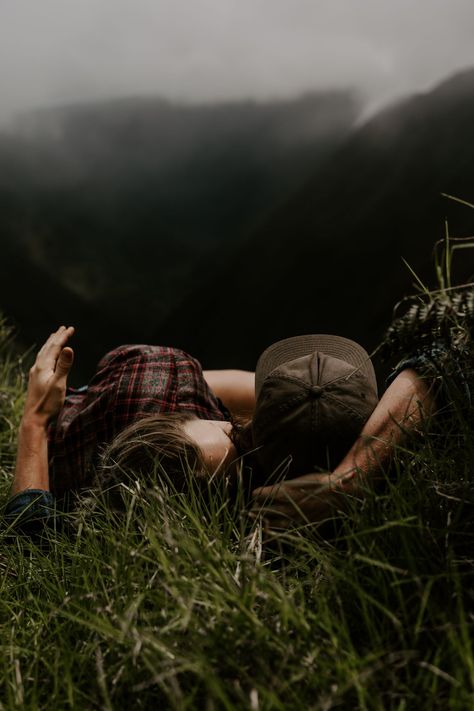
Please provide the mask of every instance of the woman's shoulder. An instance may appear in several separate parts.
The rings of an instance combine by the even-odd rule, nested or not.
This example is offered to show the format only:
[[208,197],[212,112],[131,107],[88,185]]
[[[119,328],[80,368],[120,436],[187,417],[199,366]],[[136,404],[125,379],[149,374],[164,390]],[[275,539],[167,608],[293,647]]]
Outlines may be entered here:
[[106,353],[99,362],[96,370],[99,371],[110,366],[127,364],[136,360],[165,360],[175,358],[193,358],[191,356],[180,349],[168,346],[144,344],[127,344],[121,345]]

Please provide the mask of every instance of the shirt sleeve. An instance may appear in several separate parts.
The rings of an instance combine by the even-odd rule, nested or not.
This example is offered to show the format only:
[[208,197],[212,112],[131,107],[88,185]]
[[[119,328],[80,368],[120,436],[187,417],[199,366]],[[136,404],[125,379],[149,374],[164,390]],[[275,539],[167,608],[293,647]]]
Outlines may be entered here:
[[386,380],[386,386],[387,388],[404,369],[413,369],[420,375],[426,375],[433,370],[433,363],[426,354],[421,354],[421,353],[404,359],[395,367]]
[[[386,380],[387,388],[401,372],[407,368],[411,368],[415,370],[419,376],[432,379],[433,381],[437,381],[442,385],[446,377],[453,379],[456,383],[459,391],[463,393],[467,399],[466,401],[471,407],[472,396],[468,382],[458,353],[441,343],[436,343],[423,348],[420,348],[412,354],[403,359],[395,368]],[[440,393],[444,390],[442,387]]]
[[4,517],[7,531],[29,535],[38,533],[47,525],[51,524],[55,519],[55,499],[51,492],[37,489],[28,489],[17,494],[10,499],[7,504],[4,511]]

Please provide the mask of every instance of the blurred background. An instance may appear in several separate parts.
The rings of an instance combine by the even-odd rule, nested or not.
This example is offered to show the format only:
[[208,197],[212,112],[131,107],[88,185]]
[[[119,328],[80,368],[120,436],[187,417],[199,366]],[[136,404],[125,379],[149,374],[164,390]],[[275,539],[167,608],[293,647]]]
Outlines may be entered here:
[[[14,322],[21,345],[39,344],[60,323],[76,325],[74,385],[89,378],[100,355],[120,343],[135,342],[179,346],[197,356],[205,367],[254,367],[260,351],[276,339],[305,332],[331,332],[355,338],[370,350],[381,340],[396,302],[412,291],[414,279],[403,260],[430,286],[434,286],[433,244],[447,232],[456,237],[474,234],[474,210],[442,194],[474,202],[474,10],[472,0],[360,0],[344,3],[327,0],[49,0],[0,1],[0,309]],[[467,250],[454,258],[455,278],[468,280],[474,271],[472,255]]]

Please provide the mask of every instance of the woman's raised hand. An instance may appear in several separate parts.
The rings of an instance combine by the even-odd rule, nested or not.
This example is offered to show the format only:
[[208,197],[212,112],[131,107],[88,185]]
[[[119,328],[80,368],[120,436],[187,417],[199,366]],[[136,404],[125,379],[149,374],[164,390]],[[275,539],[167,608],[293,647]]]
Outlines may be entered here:
[[66,345],[69,339],[74,333],[74,328],[61,326],[56,332],[52,333],[38,353],[34,364],[30,370],[23,420],[29,423],[44,426],[59,413],[64,403],[68,376],[74,359],[74,351]]

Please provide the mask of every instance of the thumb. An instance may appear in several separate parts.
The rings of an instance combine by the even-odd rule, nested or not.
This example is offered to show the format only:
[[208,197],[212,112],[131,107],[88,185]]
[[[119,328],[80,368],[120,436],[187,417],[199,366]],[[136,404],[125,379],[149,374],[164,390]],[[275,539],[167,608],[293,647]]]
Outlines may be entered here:
[[72,366],[74,358],[74,351],[69,347],[65,347],[61,352],[56,365],[56,376],[61,377],[67,376]]

